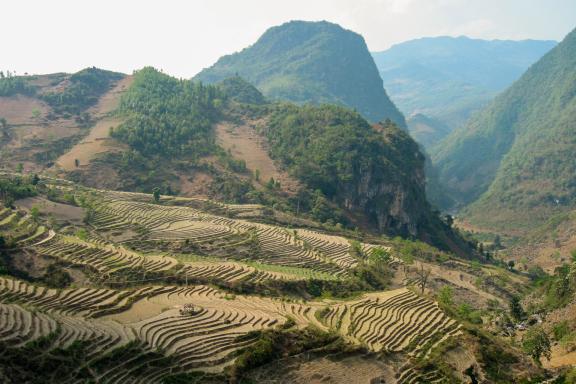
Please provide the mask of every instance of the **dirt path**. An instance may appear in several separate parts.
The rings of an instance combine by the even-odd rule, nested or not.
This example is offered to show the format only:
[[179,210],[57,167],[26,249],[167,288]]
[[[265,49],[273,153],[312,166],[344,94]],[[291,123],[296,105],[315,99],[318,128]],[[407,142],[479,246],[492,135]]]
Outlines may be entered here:
[[98,119],[88,136],[57,160],[57,164],[65,170],[69,171],[76,168],[75,160],[78,160],[80,166],[85,166],[98,154],[104,152],[118,149],[110,147],[109,132],[111,127],[117,127],[122,121],[116,117],[109,116],[110,112],[114,111],[118,106],[121,94],[129,87],[133,79],[132,75],[127,77],[118,82],[114,88],[103,96],[99,101],[97,105],[89,110],[94,119]]
[[277,168],[273,161],[268,155],[263,138],[258,135],[250,125],[256,122],[236,126],[228,122],[224,122],[216,125],[216,131],[218,143],[226,150],[230,150],[234,158],[244,160],[248,169],[254,173],[258,170],[260,175],[260,186],[265,185],[271,178],[280,181],[282,189],[288,193],[293,194],[297,192],[299,188],[299,183],[285,172]]

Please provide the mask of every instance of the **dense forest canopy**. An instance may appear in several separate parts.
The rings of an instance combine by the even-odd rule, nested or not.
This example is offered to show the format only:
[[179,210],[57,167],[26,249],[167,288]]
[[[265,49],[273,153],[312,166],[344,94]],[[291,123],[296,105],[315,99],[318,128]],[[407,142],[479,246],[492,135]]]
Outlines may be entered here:
[[384,135],[372,128],[368,122],[357,113],[345,108],[331,105],[311,106],[280,105],[273,111],[266,133],[270,143],[272,157],[279,159],[300,179],[313,189],[319,189],[329,197],[333,197],[343,188],[359,183],[361,176],[368,172],[374,175],[373,183],[398,181],[404,173],[412,172],[411,167],[419,167],[418,158],[405,155],[418,153],[417,145],[390,122],[385,129],[394,130],[395,141],[386,143]]
[[123,96],[120,103],[119,112],[125,116],[127,120],[114,130],[112,135],[119,140],[126,143],[132,148],[144,155],[161,156],[171,158],[185,153],[190,156],[197,157],[209,154],[214,148],[214,142],[212,126],[218,115],[218,107],[222,102],[223,95],[216,86],[205,86],[200,83],[187,80],[180,80],[161,73],[149,66],[135,73],[133,85]]
[[231,100],[236,102],[260,105],[266,103],[266,99],[258,89],[238,75],[225,79],[218,84],[221,91]]
[[[533,212],[524,218],[514,217],[523,222],[530,218],[530,224],[535,224],[560,207],[574,207],[576,203],[576,185],[573,178],[576,170],[575,144],[576,90],[576,31],[573,31],[559,44],[534,65],[516,82],[470,121],[468,125],[452,134],[432,151],[432,157],[438,170],[441,183],[460,202],[466,204],[478,200],[471,209],[472,213],[484,221],[490,221],[490,216],[496,216],[507,209],[513,214]],[[535,208],[543,212],[539,217],[534,216]],[[504,218],[508,224],[513,217]]]
[[29,85],[26,77],[16,76],[9,72],[5,73],[0,71],[0,96],[13,96],[17,94],[27,95],[31,95],[35,93],[35,89],[33,86]]
[[96,103],[101,95],[109,89],[113,82],[117,81],[124,77],[122,74],[93,67],[84,69],[74,74],[69,77],[69,84],[65,87],[63,91],[51,92],[42,95],[42,99],[48,103],[53,108],[56,113],[64,113],[77,114]]

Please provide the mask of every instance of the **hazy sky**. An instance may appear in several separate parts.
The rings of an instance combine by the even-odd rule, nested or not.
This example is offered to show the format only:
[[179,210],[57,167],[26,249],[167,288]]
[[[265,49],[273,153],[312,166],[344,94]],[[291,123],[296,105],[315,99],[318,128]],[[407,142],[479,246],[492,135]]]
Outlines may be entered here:
[[0,47],[0,69],[15,70],[19,73],[47,73],[59,71],[73,72],[90,65],[129,73],[146,65],[152,65],[176,76],[190,77],[225,54],[232,53],[252,43],[269,27],[291,20],[326,20],[338,23],[363,35],[371,51],[384,50],[393,44],[418,37],[445,35],[462,35],[491,39],[561,39],[576,26],[576,0],[187,0],[90,0],[1,0]]

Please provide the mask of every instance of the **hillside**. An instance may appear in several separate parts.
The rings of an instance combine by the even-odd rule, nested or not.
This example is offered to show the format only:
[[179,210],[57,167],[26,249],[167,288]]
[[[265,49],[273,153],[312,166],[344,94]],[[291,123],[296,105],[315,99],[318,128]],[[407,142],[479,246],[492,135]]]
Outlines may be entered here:
[[[95,68],[88,68],[73,74],[61,73],[37,76],[9,77],[0,79],[0,127],[2,131],[0,164],[5,168],[14,169],[21,167],[26,170],[40,171],[54,168],[55,162],[69,169],[75,166],[75,158],[82,160],[80,165],[84,164],[100,146],[100,139],[106,135],[110,120],[109,113],[116,108],[115,103],[118,97],[119,89],[126,86],[130,80],[125,75]],[[83,139],[87,144],[77,154],[63,156]]]
[[[475,308],[505,305],[507,295],[517,292],[524,279],[490,265],[474,267],[422,243],[377,237],[360,240],[348,237],[355,232],[284,227],[276,221],[283,215],[258,205],[231,205],[209,200],[92,189],[58,179],[2,173],[0,186],[14,198],[14,207],[0,209],[0,236],[3,240],[0,261],[0,325],[1,365],[0,378],[8,383],[41,380],[46,383],[96,381],[111,383],[131,382],[156,383],[191,381],[201,383],[233,383],[268,363],[310,353],[308,363],[321,363],[320,357],[340,354],[362,360],[379,353],[378,361],[362,374],[369,380],[377,379],[398,384],[465,379],[470,365],[476,374],[497,380],[511,381],[541,377],[542,372],[506,343],[493,338],[490,351],[480,348],[486,337],[466,323],[473,310],[457,315],[454,307],[436,302],[434,293],[447,286],[455,289],[454,301],[475,303]],[[488,360],[505,353],[509,370],[505,370]],[[507,277],[488,285],[477,285],[478,279],[488,279],[496,273]],[[335,372],[351,367],[334,360]],[[429,271],[424,283],[419,279],[419,269]],[[307,372],[295,369],[293,373],[306,376]],[[460,351],[464,356],[450,357]]]
[[420,144],[425,148],[429,148],[440,141],[450,133],[453,130],[440,120],[418,113],[417,114],[410,116],[407,121],[408,130],[416,142]]
[[[189,81],[180,81],[146,67],[135,74],[132,85],[121,98],[117,115],[124,121],[113,130],[112,137],[130,148],[125,154],[111,153],[99,159],[93,166],[111,169],[118,175],[116,188],[143,191],[159,187],[162,192],[177,193],[183,190],[182,179],[197,174],[205,175],[197,187],[204,189],[204,195],[232,202],[277,205],[288,211],[308,215],[322,222],[361,226],[369,230],[406,235],[421,236],[439,224],[433,217],[424,195],[423,157],[407,134],[390,123],[376,130],[358,114],[345,108],[333,106],[301,106],[290,104],[264,104],[248,85],[237,78],[232,88],[229,81],[221,85],[203,85]],[[96,186],[91,180],[94,168],[75,170],[74,179]],[[258,104],[242,103],[232,92],[237,92],[249,101],[256,100]],[[191,110],[182,105],[194,105]],[[153,169],[164,169],[160,174]]]
[[537,226],[554,213],[573,208],[576,203],[576,187],[573,176],[576,170],[576,163],[573,155],[575,147],[576,87],[576,32],[573,31],[558,45],[535,64],[516,82],[462,128],[456,131],[432,151],[432,158],[437,168],[440,182],[461,204],[471,204],[463,214],[474,222],[484,224],[505,225],[509,228]]
[[297,103],[327,103],[343,105],[355,109],[369,121],[377,122],[388,118],[405,128],[404,118],[387,96],[375,65],[362,36],[327,22],[313,22],[294,21],[269,29],[254,44],[240,52],[222,57],[212,66],[200,72],[194,79],[207,83],[215,83],[238,74],[253,84],[267,97],[274,100],[285,100]]
[[[330,225],[361,228],[367,231],[414,236],[444,247],[460,244],[453,249],[462,249],[467,246],[459,240],[448,241],[454,236],[432,212],[425,198],[423,158],[413,140],[391,123],[372,126],[357,113],[344,107],[271,103],[253,86],[237,75],[211,86],[188,80],[179,80],[147,67],[128,77],[114,74],[107,86],[94,87],[93,96],[73,99],[58,98],[51,93],[70,94],[74,78],[83,76],[61,74],[36,79],[18,78],[24,85],[35,88],[31,95],[15,95],[4,97],[7,141],[4,148],[19,148],[11,153],[29,161],[21,167],[27,171],[44,171],[93,187],[146,192],[157,189],[162,193],[189,196],[202,196],[232,203],[264,204]],[[32,137],[33,146],[15,139],[19,118],[27,125],[28,119],[37,120],[47,141],[38,142],[38,135]],[[36,154],[37,148],[51,149],[50,162]],[[5,167],[18,170],[18,161],[7,156]],[[44,101],[45,93],[55,100],[65,100],[56,107]],[[45,109],[39,117],[30,117],[35,104]],[[14,103],[33,103],[26,110],[13,109]],[[89,69],[106,80],[108,71]],[[76,130],[62,128],[63,122],[69,122]],[[64,134],[76,133],[67,141],[61,140]]]
[[[372,53],[386,89],[392,100],[405,115],[422,114],[438,120],[452,129],[459,127],[476,111],[483,107],[499,93],[521,76],[523,72],[556,44],[554,41],[540,41],[532,40],[516,41],[494,40],[490,41],[463,37],[433,37],[413,40],[398,44],[385,51]],[[438,132],[438,138],[442,138],[446,133]],[[438,139],[425,145],[436,143]]]

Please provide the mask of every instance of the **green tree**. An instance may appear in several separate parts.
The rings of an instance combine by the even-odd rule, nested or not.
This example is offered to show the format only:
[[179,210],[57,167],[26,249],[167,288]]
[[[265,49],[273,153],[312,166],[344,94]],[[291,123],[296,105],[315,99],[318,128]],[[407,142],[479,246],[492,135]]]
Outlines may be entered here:
[[501,237],[498,235],[496,235],[493,242],[493,247],[498,250],[503,248],[501,242]]
[[23,164],[21,163],[20,162],[17,166],[16,170],[18,173],[22,173],[24,168]]
[[268,182],[267,181],[266,188],[267,188],[271,190],[275,188],[276,184],[276,183],[273,177],[271,177]]
[[38,221],[40,215],[40,211],[38,207],[37,206],[33,206],[30,211],[31,216],[34,221]]
[[450,286],[446,285],[439,290],[439,291],[437,295],[437,300],[442,304],[449,306],[453,305],[453,290]]
[[542,356],[546,357],[549,360],[551,356],[551,346],[550,341],[548,336],[542,327],[538,326],[534,326],[528,330],[522,339],[522,347],[524,351],[531,356],[538,365],[542,365],[540,360]]
[[445,215],[445,222],[447,226],[451,228],[453,226],[454,220],[453,216],[449,214],[447,215]]
[[157,187],[156,186],[153,190],[153,198],[154,202],[158,203],[160,200],[160,189]]
[[369,256],[369,260],[373,263],[389,263],[391,260],[391,256],[388,250],[385,249],[381,247],[377,247],[372,249]]
[[525,313],[521,305],[520,300],[517,296],[513,296],[509,304],[510,312],[511,316],[517,321],[522,321],[525,317]]
[[333,211],[324,195],[323,195],[321,191],[317,190],[314,197],[313,204],[311,211],[313,218],[321,222],[325,222],[332,217]]

